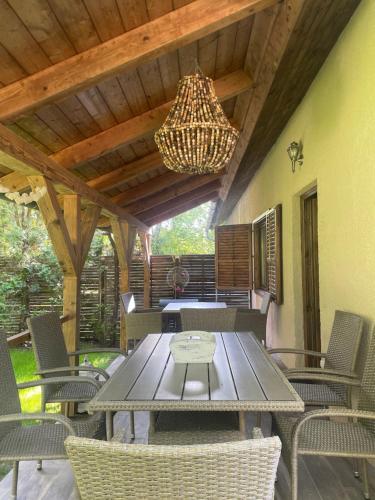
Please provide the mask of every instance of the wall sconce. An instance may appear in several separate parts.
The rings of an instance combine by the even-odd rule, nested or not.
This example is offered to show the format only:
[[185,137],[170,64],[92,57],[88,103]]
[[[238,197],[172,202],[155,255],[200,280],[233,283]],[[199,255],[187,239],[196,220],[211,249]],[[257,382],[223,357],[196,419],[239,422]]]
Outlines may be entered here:
[[295,166],[297,162],[300,166],[301,165],[303,164],[302,143],[300,142],[298,143],[294,141],[288,146],[287,151],[292,164],[292,171],[294,174],[295,170]]

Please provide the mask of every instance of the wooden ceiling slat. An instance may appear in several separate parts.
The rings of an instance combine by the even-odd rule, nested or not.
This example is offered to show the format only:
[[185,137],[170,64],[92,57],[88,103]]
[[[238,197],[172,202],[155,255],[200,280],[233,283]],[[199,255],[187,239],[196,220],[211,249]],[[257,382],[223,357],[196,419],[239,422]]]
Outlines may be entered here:
[[126,31],[134,29],[143,24],[147,23],[149,21],[146,3],[146,0],[117,0],[117,4],[119,9],[122,21]]
[[41,108],[36,112],[36,116],[39,118],[59,136],[66,144],[71,145],[84,139],[83,135],[80,131],[67,117],[61,110],[58,106],[52,104],[50,105],[46,105]]
[[27,73],[8,52],[1,44],[0,46],[0,78],[1,86],[10,84],[27,76]]
[[48,155],[52,153],[52,150],[47,147],[43,144],[37,140],[26,131],[20,127],[15,123],[13,123],[8,126],[9,129],[35,147],[37,147],[39,150]]
[[154,210],[157,206],[193,191],[203,186],[208,186],[209,192],[215,189],[218,191],[220,187],[220,180],[221,176],[217,173],[212,175],[206,175],[194,176],[190,179],[181,183],[166,189],[159,193],[143,199],[137,202],[135,202],[127,206],[127,210],[138,217],[143,218],[143,213],[151,209]]
[[[150,111],[127,121],[67,148],[58,153],[54,157],[55,161],[67,168],[73,168],[79,164],[102,155],[122,145],[131,143],[133,148],[136,153],[139,146],[135,141],[152,133],[160,127],[165,118],[172,103],[170,102]],[[240,71],[226,76],[214,82],[217,96],[221,100],[227,99],[239,94],[249,88],[251,81],[249,77],[244,73]],[[148,149],[140,155],[147,154]]]
[[161,77],[158,61],[154,60],[144,64],[138,67],[138,73],[142,82],[142,86],[145,92],[146,98],[150,109],[154,108],[166,101],[166,99],[163,84]]
[[195,199],[211,194],[214,192],[218,193],[220,186],[220,180],[216,180],[212,182],[199,187],[193,188],[188,192],[177,194],[176,196],[156,205],[149,209],[144,211],[136,217],[138,217],[143,220],[148,220],[154,217],[162,214],[169,211],[175,207],[183,205],[190,202]]
[[100,44],[100,39],[89,14],[82,0],[48,0],[49,4],[51,7],[69,39],[77,52],[83,52]]
[[178,82],[180,78],[180,73],[178,56],[177,51],[174,51],[161,56],[158,61],[159,65],[160,72],[165,94],[166,99],[169,100],[173,99],[176,95]]
[[[65,94],[91,86],[97,81],[126,69],[149,61],[167,52],[192,43],[202,37],[216,31],[274,4],[278,0],[233,0],[229,3],[225,0],[196,0],[196,1],[115,38],[87,50],[83,54],[79,54],[0,90],[0,117],[4,119],[22,113],[31,108],[40,106],[49,100],[60,98]],[[77,26],[79,25],[79,40],[74,40],[76,49],[80,50],[97,43],[97,34],[85,8],[83,12],[81,2],[51,0],[53,10],[58,13],[58,17],[70,39],[77,35]],[[80,24],[73,21],[78,11],[82,17]]]
[[76,96],[71,96],[63,99],[57,102],[56,104],[59,108],[79,130],[85,137],[93,136],[101,131],[99,126],[91,116]]
[[215,75],[217,46],[218,37],[218,33],[212,33],[198,41],[198,55],[199,65],[205,75],[213,79]]
[[137,70],[131,70],[121,74],[118,78],[121,86],[133,115],[134,116],[141,114],[149,109],[149,107],[143,87]]
[[124,28],[121,19],[116,0],[84,0],[84,3],[99,36],[102,42],[118,36],[124,32]]
[[107,104],[98,90],[97,87],[92,87],[77,94],[78,99],[99,126],[101,130],[105,130],[115,126],[117,122]]
[[125,206],[138,200],[144,198],[184,180],[189,179],[190,175],[168,171],[168,172],[156,178],[141,184],[135,188],[121,192],[121,193],[111,198],[112,202],[121,206]]
[[76,51],[66,35],[54,13],[51,9],[47,0],[27,0],[27,6],[24,0],[8,0],[8,2],[27,28],[33,37],[53,64],[55,64],[76,54]]
[[234,49],[235,47],[236,35],[238,27],[238,23],[235,23],[219,31],[217,44],[216,59],[215,78],[218,78],[225,74],[229,72],[232,65]]
[[[230,67],[230,71],[235,71],[244,68],[244,64],[248,49],[249,42],[255,16],[254,16],[241,20],[237,25],[237,30],[235,39],[235,43],[232,61],[232,63]],[[245,68],[251,74],[253,68]]]
[[11,7],[5,0],[1,0],[0,5],[0,42],[26,72],[30,74],[38,72],[48,67],[51,62]]
[[101,94],[105,100],[114,117],[116,118],[117,122],[122,122],[130,119],[133,115],[124,93],[119,82],[117,78],[111,78],[99,83],[97,86]]
[[180,77],[181,77],[195,73],[196,62],[199,56],[198,51],[198,43],[199,42],[195,41],[187,45],[178,49],[179,64],[180,70]]
[[218,195],[216,191],[215,191],[198,198],[197,198],[183,204],[170,209],[170,210],[163,213],[158,214],[151,219],[145,221],[149,227],[160,223],[177,216],[178,215],[210,201],[214,202],[218,199]]
[[53,152],[55,152],[67,147],[68,145],[49,127],[39,118],[36,115],[32,116],[26,115],[19,118],[16,123],[20,127],[27,131],[31,135],[39,142],[47,147]]
[[107,190],[119,186],[143,173],[160,167],[163,163],[159,153],[153,153],[129,164],[124,165],[101,176],[93,179],[88,182],[91,187],[100,190]]

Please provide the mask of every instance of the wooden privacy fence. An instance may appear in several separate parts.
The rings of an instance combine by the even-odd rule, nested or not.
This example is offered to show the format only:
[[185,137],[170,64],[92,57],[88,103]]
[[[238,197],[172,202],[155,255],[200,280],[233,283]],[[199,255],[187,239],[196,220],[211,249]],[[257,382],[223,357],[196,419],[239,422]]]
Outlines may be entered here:
[[[118,273],[112,256],[94,258],[87,262],[82,274],[81,295],[81,316],[80,335],[82,340],[97,340],[102,343],[113,343],[119,332]],[[179,293],[178,298],[197,298],[204,301],[224,301],[233,306],[248,306],[248,296],[247,291],[221,290],[216,293],[215,284],[215,255],[185,255],[181,257],[181,265],[188,270],[190,278],[189,284],[184,291]],[[29,284],[29,314],[34,315],[54,310],[62,314],[62,283],[61,277],[58,286],[51,287],[45,281],[37,280]],[[174,298],[174,291],[168,287],[166,280],[167,272],[173,265],[173,256],[152,256],[150,265],[151,285],[151,293],[150,302],[153,307],[158,307],[160,298]],[[9,336],[14,336],[26,329],[26,325],[22,324],[22,302],[20,297],[10,296],[6,301],[6,307],[0,311],[0,328],[4,329]],[[143,260],[138,257],[132,261],[130,276],[130,289],[135,295],[137,307],[143,307],[144,271]],[[5,269],[8,276],[12,273],[12,263],[3,259],[0,262],[0,279],[5,276]]]

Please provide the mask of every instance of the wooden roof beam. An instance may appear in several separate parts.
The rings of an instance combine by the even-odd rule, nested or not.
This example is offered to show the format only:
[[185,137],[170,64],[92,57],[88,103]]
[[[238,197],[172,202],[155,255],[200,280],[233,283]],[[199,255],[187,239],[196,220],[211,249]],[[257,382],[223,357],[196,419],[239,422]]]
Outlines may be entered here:
[[87,181],[87,185],[100,191],[105,191],[121,185],[143,174],[151,172],[163,166],[163,162],[160,153],[157,151],[137,160],[110,171],[102,175]]
[[77,176],[63,168],[42,152],[8,129],[4,126],[0,124],[0,163],[15,171],[19,172],[26,176],[42,175],[48,180],[61,186],[65,193],[72,192],[80,195],[92,203],[101,207],[106,215],[116,216],[127,221],[143,230],[148,230],[147,226],[123,209],[112,202],[109,198],[88,186],[81,180]]
[[218,193],[219,192],[215,191],[207,194],[178,206],[172,208],[168,211],[155,215],[156,216],[145,221],[149,227],[162,222],[194,208],[200,205],[209,201],[216,201],[218,198]]
[[112,197],[111,201],[116,204],[122,206],[126,206],[136,201],[154,194],[180,182],[185,181],[191,177],[190,175],[170,171],[160,176],[158,176],[138,185],[138,186],[130,188]]
[[103,43],[7,86],[0,90],[0,120],[14,117],[46,103],[95,84],[100,80],[154,59],[166,53],[177,49],[277,3],[279,0],[208,0],[198,0]]
[[168,201],[175,199],[180,196],[193,191],[198,188],[208,185],[215,188],[219,189],[221,185],[220,179],[223,174],[214,174],[210,175],[202,175],[192,176],[192,178],[188,180],[166,189],[154,195],[144,198],[129,205],[126,208],[129,212],[138,217],[142,217],[142,213],[154,208]]
[[147,220],[164,213],[168,212],[172,209],[181,205],[183,205],[203,196],[213,192],[218,192],[220,188],[220,181],[216,179],[216,180],[208,184],[201,186],[186,193],[180,195],[174,198],[143,212],[139,217],[143,220]]
[[[170,101],[144,113],[134,117],[113,127],[81,141],[51,155],[55,161],[66,168],[71,169],[76,167],[81,164],[99,157],[117,149],[122,146],[130,144],[154,133],[163,123],[174,101]],[[214,82],[215,91],[220,101],[225,101],[246,91],[251,87],[252,81],[250,77],[243,71],[239,70],[221,77]]]

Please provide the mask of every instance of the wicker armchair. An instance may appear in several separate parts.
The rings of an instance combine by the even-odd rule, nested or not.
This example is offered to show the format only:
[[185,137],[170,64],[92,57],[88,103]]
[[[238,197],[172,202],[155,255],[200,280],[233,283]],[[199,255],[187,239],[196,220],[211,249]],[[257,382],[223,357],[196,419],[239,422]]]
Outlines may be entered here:
[[158,333],[162,331],[162,313],[157,309],[147,309],[137,310],[136,308],[134,296],[131,292],[120,295],[125,314],[125,320],[127,336],[127,350],[129,346],[129,340],[132,340],[132,347],[135,347],[136,342],[140,340],[150,333]]
[[87,350],[68,353],[66,347],[62,330],[61,322],[57,313],[49,313],[41,316],[29,318],[27,321],[30,332],[38,370],[37,374],[45,378],[51,377],[57,374],[66,377],[66,383],[62,384],[50,384],[43,386],[42,397],[42,407],[44,410],[46,403],[65,402],[86,402],[91,400],[96,393],[96,389],[93,385],[88,383],[84,384],[76,382],[77,377],[72,378],[71,383],[67,377],[73,373],[77,373],[85,371],[100,375],[106,380],[110,377],[105,370],[99,368],[88,366],[71,366],[69,363],[69,357],[92,352],[113,352],[125,355],[124,352],[116,348],[92,348]]
[[363,329],[363,319],[357,315],[341,311],[336,311],[327,353],[322,353],[301,349],[280,348],[270,349],[268,353],[281,353],[306,354],[319,357],[326,360],[324,368],[303,368],[289,369],[285,373],[288,377],[293,375],[293,386],[307,405],[328,406],[344,406],[348,404],[351,392],[350,386],[330,382],[330,376],[342,375],[352,379],[358,375],[354,372]]
[[181,316],[182,330],[199,330],[215,332],[226,331],[235,331],[235,323],[237,310],[234,308],[212,309],[205,309],[181,308],[180,312]]
[[218,498],[222,499],[239,498],[248,498],[254,500],[271,500],[274,496],[274,482],[280,454],[280,441],[278,437],[262,438],[258,429],[256,439],[217,444],[182,446],[126,445],[112,442],[106,443],[69,436],[65,443],[68,455],[72,465],[82,500],[90,500],[94,498],[117,500],[125,498],[199,499]]
[[[362,460],[363,472],[364,495],[368,500],[369,494],[366,459],[375,459],[375,329],[370,339],[367,358],[361,382],[356,378],[334,375],[330,376],[332,383],[344,384],[350,387],[360,386],[358,409],[339,408],[335,409],[324,409],[308,412],[300,417],[279,414],[274,416],[274,421],[283,445],[283,455],[291,474],[292,484],[292,500],[297,500],[298,488],[298,455],[325,455],[341,457],[350,457]],[[341,417],[340,421],[329,419],[332,417]],[[349,419],[342,422],[342,417]]]
[[[81,418],[75,422],[59,414],[45,413],[22,414],[19,397],[18,390],[38,386],[45,386],[56,383],[64,383],[72,379],[77,385],[84,384],[90,385],[95,393],[100,386],[98,381],[85,377],[63,377],[44,379],[24,383],[17,386],[5,334],[0,331],[0,402],[0,462],[13,462],[13,474],[11,498],[15,499],[17,495],[18,469],[19,461],[26,460],[66,459],[64,441],[68,435],[75,435],[100,439],[105,436],[105,429],[103,415],[99,413],[93,417]],[[22,422],[32,420],[42,421],[44,424],[22,426]]]

